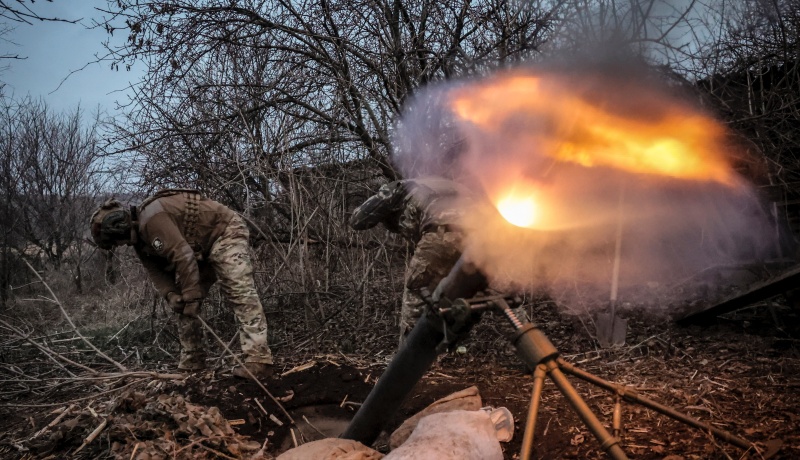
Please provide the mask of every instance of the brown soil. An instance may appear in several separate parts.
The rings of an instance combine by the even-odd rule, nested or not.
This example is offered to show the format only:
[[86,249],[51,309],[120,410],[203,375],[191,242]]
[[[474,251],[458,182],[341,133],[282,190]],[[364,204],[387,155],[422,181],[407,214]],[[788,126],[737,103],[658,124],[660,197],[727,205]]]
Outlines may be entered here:
[[[296,422],[293,430],[284,412],[257,384],[233,378],[227,370],[192,375],[182,380],[141,380],[124,390],[91,396],[77,404],[75,413],[36,437],[32,436],[57,416],[51,410],[84,395],[49,395],[50,401],[66,401],[45,407],[2,407],[0,458],[135,458],[147,448],[172,448],[176,458],[247,458],[259,447],[268,459],[297,443],[339,434],[385,368],[386,361],[340,354],[293,358],[284,350],[278,373],[264,384]],[[641,394],[753,442],[764,453],[780,441],[781,448],[773,458],[800,458],[800,352],[798,310],[773,304],[779,325],[765,306],[743,310],[708,327],[678,327],[632,310],[623,313],[629,320],[627,346],[609,350],[597,349],[585,318],[557,313],[548,303],[535,308],[536,321],[568,361],[600,377],[636,388]],[[439,398],[475,384],[486,405],[507,407],[514,414],[517,429],[513,441],[503,445],[506,459],[518,458],[533,380],[505,338],[509,330],[497,318],[487,317],[474,329],[463,353],[444,354],[413,390],[388,427],[391,432],[401,421]],[[622,446],[632,459],[672,459],[761,458],[754,450],[748,452],[642,407],[624,403]],[[535,458],[607,458],[593,437],[549,380],[545,386],[535,434]],[[614,400],[607,392],[570,377],[570,381],[605,425],[610,426]],[[197,427],[200,414],[213,414],[210,407],[218,407],[220,416],[206,424],[229,425],[232,430]],[[83,440],[102,420],[110,420],[102,434],[76,454]],[[379,451],[387,450],[385,435],[374,444]],[[131,383],[122,379],[106,391]]]

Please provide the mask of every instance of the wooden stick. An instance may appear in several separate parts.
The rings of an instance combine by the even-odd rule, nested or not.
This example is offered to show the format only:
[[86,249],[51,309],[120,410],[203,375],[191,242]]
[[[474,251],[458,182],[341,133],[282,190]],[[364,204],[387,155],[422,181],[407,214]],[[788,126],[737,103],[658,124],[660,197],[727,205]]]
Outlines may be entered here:
[[198,443],[197,446],[210,452],[219,457],[232,460],[238,460],[234,457],[229,456],[217,450],[211,448],[200,443]]
[[81,378],[85,380],[99,380],[119,378],[127,378],[131,377],[138,378],[147,378],[147,377],[155,379],[172,380],[181,380],[187,378],[187,374],[169,373],[162,373],[146,371],[129,371],[131,372],[111,373],[104,373],[99,375]]
[[56,357],[67,363],[83,369],[91,373],[97,373],[97,371],[89,367],[71,360],[56,352],[51,349],[40,344],[31,339],[22,331],[8,323],[0,319],[0,324],[12,331],[25,340],[33,345],[45,354],[49,358],[68,373],[73,376],[76,375],[70,371],[55,359]]
[[305,415],[302,416],[302,417],[305,422],[313,429],[324,438],[328,437],[328,435],[327,435],[321,431],[311,423]]
[[172,374],[168,373],[164,374],[155,372],[141,371],[135,371],[124,373],[106,373],[97,375],[87,376],[61,377],[52,377],[26,380],[20,379],[0,380],[0,383],[5,382],[32,382],[55,381],[73,382],[90,381],[132,378],[148,378],[168,380],[182,380],[187,378],[187,374]]
[[82,445],[73,453],[76,454],[93,441],[103,430],[108,425],[108,420],[104,419],[99,426],[94,429],[84,441]]
[[270,414],[267,412],[258,399],[259,398],[254,398],[254,400],[257,405],[262,412],[263,412],[264,416],[267,416],[267,418]]
[[134,447],[131,454],[130,460],[133,460],[138,449],[141,443],[142,442],[137,442]]
[[144,316],[144,314],[142,314],[131,320],[127,323],[118,331],[110,338],[104,343],[108,344],[129,327],[130,325],[131,324]]
[[[236,331],[231,339],[228,343],[228,348],[232,346],[233,346],[234,341],[236,340],[240,333],[239,331]],[[220,355],[216,360],[217,366],[221,364],[224,357],[226,353],[226,350],[223,350],[223,351]]]
[[200,316],[196,316],[203,326],[225,349],[234,359],[238,365],[242,367],[248,375],[282,411],[292,425],[295,425],[295,421],[282,405],[267,389],[250,371],[238,357],[230,350],[225,343],[205,321]]
[[39,436],[44,433],[47,429],[51,428],[60,422],[64,418],[68,415],[75,406],[75,403],[64,409],[54,420],[53,420],[47,425],[38,431],[33,435],[31,439],[35,438]]
[[273,414],[269,414],[269,419],[279,426],[283,426],[283,423]]
[[72,403],[81,401],[90,400],[103,395],[124,389],[138,383],[140,383],[144,380],[137,380],[120,387],[97,393],[88,396],[77,398],[64,402],[37,404],[0,404],[0,407],[9,407],[30,408],[35,407],[39,408],[59,406],[68,403]]

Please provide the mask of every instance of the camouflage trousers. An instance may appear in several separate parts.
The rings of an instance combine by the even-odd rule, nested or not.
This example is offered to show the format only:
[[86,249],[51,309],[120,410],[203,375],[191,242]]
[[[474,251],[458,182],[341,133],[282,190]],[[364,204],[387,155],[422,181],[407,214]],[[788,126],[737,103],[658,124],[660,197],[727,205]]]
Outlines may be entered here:
[[425,233],[417,244],[413,255],[408,264],[406,272],[404,289],[399,323],[400,329],[400,344],[402,344],[418,318],[424,311],[426,304],[419,294],[419,289],[426,288],[432,293],[442,279],[446,277],[461,255],[461,238],[459,233],[440,230],[435,232]]
[[[267,324],[265,315],[255,287],[248,243],[249,232],[243,219],[237,215],[231,221],[223,233],[212,246],[208,261],[213,268],[221,289],[240,326],[239,334],[241,347],[245,357],[244,362],[251,362],[273,364],[273,357],[267,343]],[[199,319],[178,314],[179,336],[182,348],[179,369],[194,369],[203,367],[205,359],[202,325]]]

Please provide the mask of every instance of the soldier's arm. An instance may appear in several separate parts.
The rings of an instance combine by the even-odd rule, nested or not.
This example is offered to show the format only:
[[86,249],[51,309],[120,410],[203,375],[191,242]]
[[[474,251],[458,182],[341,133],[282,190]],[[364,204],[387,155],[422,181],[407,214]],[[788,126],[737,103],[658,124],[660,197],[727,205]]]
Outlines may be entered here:
[[354,210],[349,222],[350,226],[356,230],[363,230],[371,228],[384,221],[391,214],[398,211],[398,206],[402,199],[403,189],[396,181],[382,186],[375,195],[371,196],[367,200]]
[[199,269],[192,248],[184,238],[175,222],[167,213],[158,213],[147,222],[144,234],[147,235],[147,243],[160,256],[175,266],[175,273],[180,283],[180,293],[184,302],[189,302],[200,299],[204,296],[200,283]]
[[141,252],[137,250],[137,254],[147,272],[149,277],[155,286],[160,295],[165,299],[170,292],[178,294],[181,292],[179,287],[175,284],[175,276],[172,272],[164,270],[163,264]]

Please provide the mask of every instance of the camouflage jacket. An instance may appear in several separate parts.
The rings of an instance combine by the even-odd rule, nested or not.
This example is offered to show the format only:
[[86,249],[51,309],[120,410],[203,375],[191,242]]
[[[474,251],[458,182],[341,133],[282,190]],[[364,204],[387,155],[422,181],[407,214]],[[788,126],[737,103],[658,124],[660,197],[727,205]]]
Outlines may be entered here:
[[455,201],[466,196],[466,190],[454,182],[446,179],[430,177],[395,181],[383,185],[376,194],[370,197],[353,212],[350,221],[351,227],[357,230],[364,230],[381,223],[389,230],[399,234],[411,241],[418,242],[424,233],[444,229],[450,231],[455,229],[461,216],[461,212]]
[[143,202],[137,209],[137,240],[134,244],[134,248],[153,282],[163,297],[170,292],[180,293],[185,301],[201,299],[205,294],[201,286],[201,275],[198,261],[206,259],[210,253],[212,245],[223,232],[234,215],[234,211],[217,202],[202,196],[197,191],[169,189],[161,191]]

